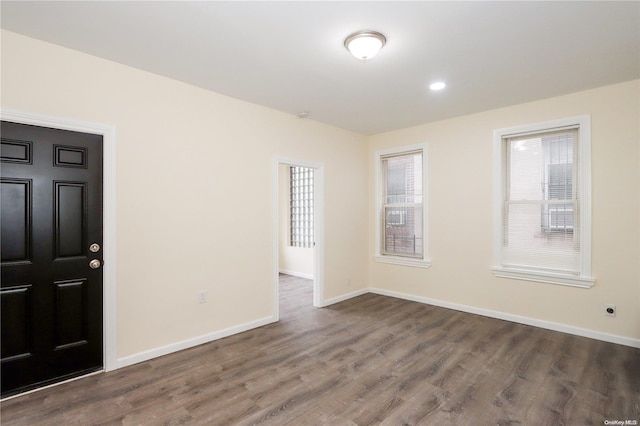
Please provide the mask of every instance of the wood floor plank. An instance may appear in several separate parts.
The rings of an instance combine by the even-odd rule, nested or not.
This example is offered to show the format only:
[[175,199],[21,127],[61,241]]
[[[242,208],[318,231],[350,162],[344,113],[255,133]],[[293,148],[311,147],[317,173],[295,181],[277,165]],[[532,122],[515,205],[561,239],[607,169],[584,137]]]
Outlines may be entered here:
[[386,425],[602,425],[606,419],[640,420],[640,349],[633,348],[369,293],[322,309],[313,308],[311,281],[284,275],[281,279],[280,322],[111,372],[99,374],[3,401],[0,405],[0,420],[3,425],[203,425]]

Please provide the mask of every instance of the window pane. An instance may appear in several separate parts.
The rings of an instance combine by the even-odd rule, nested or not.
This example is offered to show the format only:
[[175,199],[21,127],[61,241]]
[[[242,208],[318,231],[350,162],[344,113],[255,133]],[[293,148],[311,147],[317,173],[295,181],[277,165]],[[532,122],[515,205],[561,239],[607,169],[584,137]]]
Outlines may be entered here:
[[385,172],[386,180],[386,199],[385,204],[422,203],[422,157],[421,153],[413,153],[383,159],[383,168]]
[[508,155],[508,200],[572,200],[574,196],[573,179],[574,145],[577,141],[575,131],[568,132],[534,135],[518,138],[510,138],[507,145]]
[[511,140],[509,143],[509,189],[508,194],[510,200],[543,200],[543,188],[542,183],[544,179],[543,170],[543,160],[541,138],[529,138],[531,139]]
[[385,224],[383,248],[383,252],[387,254],[406,255],[411,256],[422,257],[423,253],[423,236],[422,222],[423,214],[422,205],[417,206],[395,207],[384,207]]
[[[530,203],[525,204],[510,204],[506,212],[507,221],[503,251],[502,263],[508,266],[533,267],[567,272],[568,271],[579,271],[580,245],[576,236],[566,228],[573,225],[573,216],[572,205],[551,205],[540,203]],[[541,209],[548,214],[548,227],[542,227],[540,221],[540,215]]]

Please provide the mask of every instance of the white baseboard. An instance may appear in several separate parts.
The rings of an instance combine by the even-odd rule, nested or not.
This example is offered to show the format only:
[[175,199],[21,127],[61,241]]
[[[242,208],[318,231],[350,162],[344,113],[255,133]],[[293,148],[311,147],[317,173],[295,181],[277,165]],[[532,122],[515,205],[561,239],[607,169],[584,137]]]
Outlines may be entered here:
[[381,295],[393,297],[460,311],[513,322],[585,337],[632,347],[640,348],[640,339],[636,339],[585,329],[564,324],[547,321],[521,316],[465,305],[459,304],[397,292],[374,288],[369,288],[369,292]]
[[314,279],[314,275],[305,273],[288,270],[280,269],[279,272],[280,273],[297,277],[309,279],[313,280]]
[[118,359],[117,364],[117,368],[121,368],[175,352],[186,349],[206,343],[236,334],[266,325],[277,321],[275,317],[271,316],[247,323],[192,338],[135,354]]
[[[166,355],[226,337],[256,328],[278,321],[275,317],[266,317],[266,318],[232,327],[219,331],[199,336],[153,349],[145,351],[118,359],[116,368],[121,368],[150,360],[154,358]],[[322,307],[324,307],[368,293],[369,289],[363,289],[353,292],[330,299],[324,301]],[[292,274],[288,272],[280,271],[282,273]]]
[[[465,305],[376,288],[366,288],[325,300],[322,307],[329,306],[364,294],[371,293],[427,304],[455,310],[542,328],[632,347],[640,348],[640,339],[635,339],[581,328],[568,325],[521,316]],[[277,321],[275,315],[254,321],[196,337],[117,359],[117,368],[121,368],[202,344],[260,327]]]
[[321,307],[325,307],[337,303],[362,295],[369,293],[369,289],[363,289],[348,293],[340,296],[325,300]]

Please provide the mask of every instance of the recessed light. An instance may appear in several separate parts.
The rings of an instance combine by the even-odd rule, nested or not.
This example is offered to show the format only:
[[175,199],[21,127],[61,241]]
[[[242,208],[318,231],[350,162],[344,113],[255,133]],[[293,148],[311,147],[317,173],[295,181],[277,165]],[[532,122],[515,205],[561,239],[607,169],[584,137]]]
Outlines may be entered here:
[[443,82],[434,82],[428,87],[433,91],[438,91],[444,89],[446,86],[447,85]]

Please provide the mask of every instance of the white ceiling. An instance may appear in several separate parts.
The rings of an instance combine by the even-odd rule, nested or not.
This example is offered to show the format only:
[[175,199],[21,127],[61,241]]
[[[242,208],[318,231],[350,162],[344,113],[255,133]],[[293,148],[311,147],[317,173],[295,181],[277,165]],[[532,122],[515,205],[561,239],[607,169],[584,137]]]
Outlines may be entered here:
[[[640,78],[640,2],[398,2],[333,2],[327,1],[261,2],[94,2],[15,2],[1,1],[1,26],[5,29],[186,82],[213,91],[293,114],[309,110],[309,118],[364,134],[373,134],[428,122]],[[342,44],[348,34],[363,29],[380,30],[387,38],[387,44],[376,57],[365,63],[352,58]],[[429,92],[428,84],[443,79],[449,86],[442,92]]]

